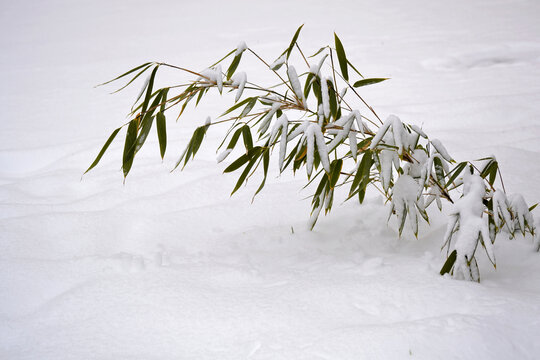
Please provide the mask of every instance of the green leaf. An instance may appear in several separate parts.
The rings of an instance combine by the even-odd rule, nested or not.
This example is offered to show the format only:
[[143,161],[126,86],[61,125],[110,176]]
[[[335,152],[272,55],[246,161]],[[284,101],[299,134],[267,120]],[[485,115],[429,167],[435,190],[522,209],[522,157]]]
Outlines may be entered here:
[[113,92],[113,94],[118,92],[122,90],[128,86],[147,70],[151,67],[151,64],[145,67],[138,73],[127,83],[123,86]]
[[248,155],[249,154],[244,154],[241,156],[228,166],[224,171],[224,173],[228,173],[236,170],[242,166],[247,162],[251,159],[250,158]]
[[137,120],[131,120],[128,126],[125,142],[123,156],[123,164],[122,166],[123,170],[124,178],[127,177],[132,165],[135,153],[135,145],[137,137]]
[[240,62],[242,55],[242,53],[238,54],[240,55],[235,56],[232,62],[227,71],[227,78],[229,81],[236,70]]
[[200,126],[195,130],[189,143],[177,162],[173,170],[177,168],[184,159],[184,163],[182,169],[185,167],[189,160],[194,158],[199,148],[206,133],[208,126]]
[[201,90],[200,90],[196,101],[195,106],[197,106],[204,95],[206,91],[206,89],[205,88],[201,88]]
[[310,56],[307,57],[310,58],[311,58],[316,56],[321,53],[321,52],[327,48],[326,45],[325,47],[321,47],[317,52]]
[[165,154],[167,143],[166,122],[166,117],[161,111],[157,113],[156,120],[156,125],[159,143],[160,149],[161,158],[163,159]]
[[447,182],[447,186],[448,186],[454,182],[455,180],[459,175],[465,168],[467,164],[467,162],[462,162],[455,166],[455,167],[452,171],[447,174],[448,175],[452,174],[449,178]]
[[208,68],[212,68],[217,65],[224,60],[237,51],[235,50],[237,49],[233,49],[222,58],[213,64],[208,67]]
[[153,86],[156,73],[160,65],[156,65],[152,72],[150,76],[145,98],[143,102],[141,113],[141,114],[145,115],[152,93]]
[[454,250],[447,259],[445,263],[441,269],[440,274],[441,275],[443,275],[450,272],[456,260],[457,256],[457,252],[458,251]]
[[498,166],[498,162],[492,158],[491,159],[486,165],[481,172],[480,176],[485,179],[487,178],[488,182],[493,186],[496,178]]
[[311,87],[312,84],[311,84],[314,77],[314,74],[310,72],[307,76],[304,88],[304,96],[307,100]]
[[253,141],[252,136],[250,131],[250,127],[247,125],[246,125],[242,127],[242,132],[244,144],[247,151],[251,150],[253,147]]
[[348,75],[348,67],[347,69],[348,63],[344,48],[339,38],[336,33],[334,33],[335,37],[335,43],[336,51],[341,71],[343,77],[347,82],[349,78]]
[[252,202],[255,197],[263,188],[264,187],[267,176],[268,171],[269,163],[270,156],[269,149],[266,149],[263,154],[263,167],[264,177],[259,187],[255,193],[253,197]]
[[161,96],[161,104],[160,111],[164,114],[166,110],[167,97],[169,89],[170,88],[165,88],[160,91],[162,91]]
[[364,77],[353,65],[348,59],[347,61],[348,65],[361,77],[364,78]]
[[435,175],[436,173],[437,180],[442,187],[446,186],[444,180],[445,182],[444,168],[441,160],[439,157],[435,157],[433,160],[435,171]]
[[368,79],[363,79],[355,82],[353,85],[353,87],[359,87],[366,86],[378,83],[390,79],[388,78],[366,78]]
[[243,131],[243,127],[240,127],[242,128],[237,129],[233,135],[227,147],[227,149],[234,149],[239,138]]
[[151,62],[147,62],[132,69],[113,79],[106,82],[102,83],[96,86],[100,86],[108,84],[115,81],[132,73],[144,67],[148,66],[153,63]]
[[342,167],[343,163],[343,159],[333,160],[330,171],[330,187],[332,190],[335,186],[341,174]]
[[161,98],[162,92],[160,91],[152,103],[149,109],[143,117],[139,134],[136,142],[135,153],[138,152],[145,142],[148,135],[152,126],[153,120],[154,118],[153,113],[158,107]]
[[118,133],[121,129],[121,127],[113,131],[112,133],[102,148],[92,164],[90,166],[85,172],[83,175],[85,174],[97,165],[108,148]]
[[529,212],[533,211],[538,205],[538,203],[535,204],[530,207],[529,208]]
[[329,95],[330,111],[332,115],[336,121],[339,117],[338,116],[338,107],[336,93],[333,86],[332,82],[329,80],[327,80],[328,89]]
[[239,189],[246,179],[251,169],[254,165],[256,163],[257,159],[256,157],[253,157],[249,162],[240,176],[232,192],[231,191],[231,196]]
[[328,175],[325,173],[324,173],[318,186],[313,196],[312,204],[316,207],[315,205],[319,200],[321,194],[324,190],[326,194],[326,192],[325,190],[328,183]]
[[[360,188],[360,191],[364,190],[364,196],[365,194],[365,189],[369,181],[370,170],[373,163],[373,158],[371,150],[366,150],[358,167],[357,171],[353,180],[349,194],[349,197],[353,195],[358,187]],[[363,194],[361,200],[363,202]]]
[[247,103],[253,100],[253,99],[257,100],[257,97],[249,97],[237,103],[230,108],[218,117],[222,117],[237,109]]
[[302,24],[297,30],[294,35],[289,46],[286,51],[287,55],[287,59],[289,59],[289,57],[296,42],[298,38],[300,32],[304,24]]
[[241,118],[249,114],[257,102],[257,97],[253,97],[248,103],[239,116]]

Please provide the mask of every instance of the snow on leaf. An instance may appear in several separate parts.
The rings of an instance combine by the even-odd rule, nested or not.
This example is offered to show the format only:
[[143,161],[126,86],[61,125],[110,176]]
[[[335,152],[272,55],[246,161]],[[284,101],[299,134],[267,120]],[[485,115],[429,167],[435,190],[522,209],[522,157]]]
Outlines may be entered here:
[[327,81],[325,77],[321,77],[321,85],[322,103],[324,116],[325,118],[329,118],[330,114],[330,106],[328,88]]
[[227,148],[229,149],[226,149],[219,154],[216,159],[217,161],[217,163],[221,163],[232,151],[233,149],[231,148]]
[[493,201],[493,205],[494,219],[498,228],[502,225],[503,221],[507,227],[508,231],[512,234],[514,233],[514,226],[512,217],[509,211],[510,206],[505,194],[502,190],[496,189],[492,197]]
[[288,67],[287,72],[291,86],[296,96],[302,105],[306,108],[307,108],[307,106],[301,86],[297,73],[294,67],[292,65]]
[[449,162],[453,162],[454,161],[447,151],[446,149],[440,141],[441,140],[435,139],[433,139],[430,141],[431,143],[439,154],[447,161]]
[[410,125],[411,129],[415,132],[421,136],[426,139],[428,138],[426,134],[424,133],[422,129],[415,125]]
[[306,163],[306,167],[308,175],[311,175],[313,169],[314,157],[315,145],[316,145],[322,165],[326,172],[330,172],[330,164],[327,147],[320,127],[316,124],[310,123],[305,131],[304,135],[306,139],[307,143]]
[[246,45],[245,41],[241,41],[238,45],[235,52],[235,57],[241,54],[247,49],[247,45]]
[[287,116],[283,113],[277,120],[274,125],[271,131],[270,138],[270,143],[274,142],[279,130],[281,130],[280,146],[279,159],[279,166],[280,170],[282,169],[286,153],[287,145],[287,140],[288,120]]
[[281,103],[277,102],[276,102],[274,103],[273,103],[271,108],[261,122],[261,124],[259,128],[259,133],[263,134],[267,131],[270,125],[273,116],[276,112],[281,107]]
[[284,63],[285,65],[286,59],[287,61],[286,54],[284,54],[277,59],[270,65],[270,69],[275,71],[279,70]]
[[240,99],[244,90],[245,85],[247,81],[247,76],[245,72],[238,72],[233,75],[232,80],[232,86],[236,86],[238,89],[236,96],[235,101],[236,102]]

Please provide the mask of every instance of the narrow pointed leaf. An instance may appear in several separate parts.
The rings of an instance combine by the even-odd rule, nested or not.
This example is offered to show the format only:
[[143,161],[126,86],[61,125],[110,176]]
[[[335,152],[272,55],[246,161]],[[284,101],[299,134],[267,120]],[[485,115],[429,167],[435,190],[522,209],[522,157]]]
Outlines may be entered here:
[[135,151],[135,145],[137,137],[137,120],[134,119],[129,123],[127,131],[126,136],[124,147],[123,158],[123,164],[122,166],[124,177],[127,177],[132,165],[134,157]]
[[270,158],[269,150],[267,149],[263,154],[263,168],[264,176],[262,181],[259,187],[255,193],[253,197],[253,198],[264,188],[267,177],[268,170],[269,166],[269,162]]
[[347,61],[348,65],[361,77],[364,78],[364,77],[353,65],[348,59]]
[[156,121],[156,125],[159,143],[160,149],[161,158],[163,159],[165,154],[167,143],[166,122],[166,117],[161,111],[157,113]]
[[242,53],[238,54],[240,55],[235,56],[232,62],[227,71],[227,78],[229,81],[236,70],[240,62],[242,55]]
[[248,154],[244,154],[241,156],[228,166],[224,171],[224,173],[228,173],[236,170],[249,161],[250,157],[249,158]]
[[291,53],[293,48],[296,43],[301,30],[304,25],[303,23],[297,30],[294,35],[289,46],[286,51],[287,55],[287,59],[288,59]]
[[347,82],[349,78],[348,73],[348,63],[345,52],[344,48],[338,36],[334,32],[335,38],[335,44],[338,60],[343,78],[344,78]]
[[467,162],[461,162],[448,174],[447,175],[451,174],[447,182],[448,185],[452,184],[455,180],[465,168],[467,164]]
[[366,86],[378,83],[390,79],[388,78],[366,78],[368,79],[363,79],[355,82],[353,85],[353,87],[359,87]]
[[113,79],[98,85],[96,86],[100,86],[108,84],[115,81],[132,73],[142,68],[151,64],[153,63],[151,62],[147,62],[132,69]]
[[121,127],[113,131],[112,133],[102,148],[92,164],[90,166],[85,172],[83,175],[85,174],[97,165],[108,148],[118,133],[121,129]]
[[237,103],[227,110],[222,114],[219,116],[222,117],[228,114],[233,111],[246,104],[254,99],[258,99],[255,97],[249,97]]
[[443,275],[450,272],[456,260],[457,256],[457,252],[458,251],[454,250],[447,259],[445,263],[441,269],[440,274],[441,275]]
[[149,65],[145,67],[131,79],[131,80],[121,87],[113,92],[113,94],[118,92],[122,90],[128,86],[147,70],[152,66],[150,65]]
[[147,87],[145,99],[144,99],[141,111],[142,114],[145,114],[146,111],[152,94],[153,86],[156,73],[159,67],[159,65],[157,65],[153,70],[150,76],[148,85]]
[[250,129],[251,128],[247,125],[246,125],[242,127],[242,133],[244,144],[247,152],[253,148],[253,141]]

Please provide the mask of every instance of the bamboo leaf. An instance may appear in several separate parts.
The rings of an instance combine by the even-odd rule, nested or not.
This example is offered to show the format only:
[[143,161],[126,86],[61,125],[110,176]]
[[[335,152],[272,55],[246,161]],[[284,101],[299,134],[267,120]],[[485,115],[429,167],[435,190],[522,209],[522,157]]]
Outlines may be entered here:
[[457,256],[457,252],[458,251],[454,250],[447,259],[445,263],[441,269],[440,274],[441,275],[443,275],[450,272],[456,260]]
[[121,127],[113,131],[112,133],[102,148],[92,164],[90,166],[84,173],[83,175],[85,174],[97,165],[106,151],[118,133],[121,129]]
[[438,156],[433,159],[433,162],[437,179],[440,185],[445,186],[445,181],[444,168],[441,160]]
[[218,117],[222,117],[237,109],[242,106],[255,99],[256,102],[257,97],[249,97],[237,103],[227,110],[222,114]]
[[166,117],[161,111],[157,113],[156,120],[156,125],[159,143],[160,149],[161,158],[163,159],[165,154],[167,143],[166,122]]
[[147,87],[145,99],[144,99],[142,107],[141,114],[145,114],[152,94],[153,86],[156,73],[160,65],[156,65],[151,74],[149,80],[149,82]]
[[135,153],[138,152],[145,142],[149,133],[151,129],[154,117],[153,113],[158,107],[161,99],[162,91],[160,91],[152,103],[149,109],[143,117],[139,134],[137,138],[135,149]]
[[251,128],[247,125],[246,125],[242,127],[242,131],[243,139],[246,150],[246,151],[250,151],[253,147],[253,141],[250,129]]
[[227,147],[227,149],[232,149],[235,147],[238,140],[243,131],[243,127],[237,129],[233,135]]
[[348,63],[345,52],[344,48],[339,38],[336,33],[334,33],[335,37],[335,44],[338,60],[343,78],[347,81],[349,80],[348,71]]
[[333,84],[330,80],[327,80],[328,89],[329,95],[330,111],[332,115],[336,121],[339,117],[338,116],[338,107],[336,95]]
[[163,89],[162,90],[161,99],[161,103],[160,112],[164,114],[166,110],[167,96],[168,94],[169,88],[165,88]]
[[205,88],[201,88],[201,90],[200,90],[196,101],[195,106],[199,106],[198,105],[200,101],[204,95],[206,91],[206,89]]
[[118,92],[122,90],[128,86],[147,70],[151,67],[151,64],[145,67],[138,73],[127,83],[123,86],[113,92],[113,94]]
[[343,162],[342,158],[337,160],[334,160],[331,167],[330,176],[330,187],[332,190],[335,186],[341,174],[341,173]]
[[369,174],[372,164],[373,164],[372,153],[370,150],[366,150],[358,167],[357,171],[353,180],[349,194],[349,196],[352,196],[356,190],[361,184],[366,184],[363,186],[360,188],[367,186],[367,182],[369,181]]
[[291,53],[293,48],[296,43],[301,30],[304,25],[303,23],[297,30],[294,35],[289,46],[286,51],[287,55],[287,59],[288,59]]
[[452,174],[449,178],[447,182],[447,186],[453,183],[455,180],[459,175],[465,168],[467,164],[467,162],[462,162],[457,165],[456,166],[448,175]]
[[359,87],[366,86],[378,83],[390,79],[388,78],[366,78],[368,79],[363,79],[358,81],[353,84],[353,87]]
[[348,59],[347,61],[348,65],[361,77],[364,78],[364,77],[353,65]]
[[96,86],[102,86],[108,84],[126,76],[142,68],[151,64],[152,64],[152,62],[148,62],[134,68],[111,80],[105,82],[98,85]]
[[307,76],[304,88],[304,96],[307,100],[312,84],[312,81],[314,77],[314,74],[310,72]]
[[127,177],[132,165],[135,153],[135,145],[137,137],[137,120],[131,120],[128,126],[125,142],[123,156],[123,164],[122,166],[123,170],[124,178]]
[[233,58],[233,60],[227,71],[227,78],[229,81],[236,70],[240,62],[242,55],[242,53],[239,54]]
[[250,158],[249,158],[248,154],[244,154],[241,156],[228,166],[224,171],[224,173],[228,173],[236,170],[249,161]]
[[256,163],[257,159],[256,157],[253,157],[249,162],[240,176],[235,186],[235,187],[231,193],[231,196],[239,189],[246,179],[251,169],[254,165]]
[[208,68],[212,68],[217,65],[221,62],[227,58],[232,54],[236,52],[236,49],[233,49],[222,58],[213,64],[208,67]]
[[259,187],[255,193],[253,197],[252,201],[259,192],[264,188],[267,177],[270,156],[269,151],[270,150],[266,149],[263,154],[263,168],[264,176],[262,181]]
[[257,97],[253,97],[247,104],[245,108],[244,108],[239,116],[241,118],[249,114],[257,102]]
[[321,52],[327,48],[326,45],[325,47],[321,47],[317,52],[310,56],[307,57],[310,58],[311,58],[316,56],[321,53]]

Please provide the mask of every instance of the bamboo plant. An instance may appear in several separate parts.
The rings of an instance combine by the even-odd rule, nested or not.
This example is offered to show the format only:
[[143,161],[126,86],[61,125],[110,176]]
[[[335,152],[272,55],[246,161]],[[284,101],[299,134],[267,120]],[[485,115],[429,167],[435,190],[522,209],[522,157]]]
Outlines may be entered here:
[[[335,189],[346,191],[347,198],[362,202],[369,186],[381,193],[389,204],[389,216],[397,217],[399,236],[407,223],[416,237],[420,221],[429,222],[428,207],[434,203],[441,210],[443,201],[450,203],[449,223],[442,243],[447,255],[440,275],[448,273],[457,279],[480,280],[476,257],[479,245],[483,248],[492,264],[496,265],[493,247],[497,234],[505,231],[511,238],[518,232],[532,235],[537,251],[540,243],[531,211],[536,205],[528,207],[521,195],[508,195],[505,191],[497,161],[494,157],[456,163],[439,140],[429,138],[422,129],[402,122],[396,115],[390,115],[383,121],[360,94],[364,87],[379,83],[388,79],[364,77],[348,59],[342,43],[335,33],[333,46],[323,46],[311,56],[306,56],[299,45],[300,26],[285,50],[270,64],[243,42],[218,61],[201,72],[161,62],[147,62],[101,85],[125,79],[127,83],[116,91],[122,90],[144,74],[149,74],[129,114],[130,121],[113,131],[87,172],[95,167],[121,130],[126,127],[122,164],[124,179],[129,173],[136,155],[145,142],[155,122],[161,157],[165,155],[167,144],[166,117],[172,113],[178,122],[189,103],[196,106],[216,88],[220,95],[225,91],[235,93],[234,103],[213,121],[209,117],[204,125],[197,127],[175,166],[183,168],[195,157],[210,128],[214,126],[229,126],[219,149],[218,162],[224,161],[235,148],[242,147],[242,153],[225,168],[224,173],[239,172],[233,194],[256,172],[262,168],[263,178],[255,194],[264,189],[272,153],[276,152],[280,172],[305,168],[308,178],[307,186],[313,183],[312,207],[310,227],[314,227],[322,209],[327,213],[332,209]],[[243,56],[253,56],[261,63],[263,71],[271,71],[276,78],[277,84],[261,85],[248,81],[247,73],[239,71]],[[189,80],[184,84],[159,88],[153,86],[158,70],[166,67],[185,73]],[[298,52],[301,63],[295,67],[290,61],[292,52]]]

